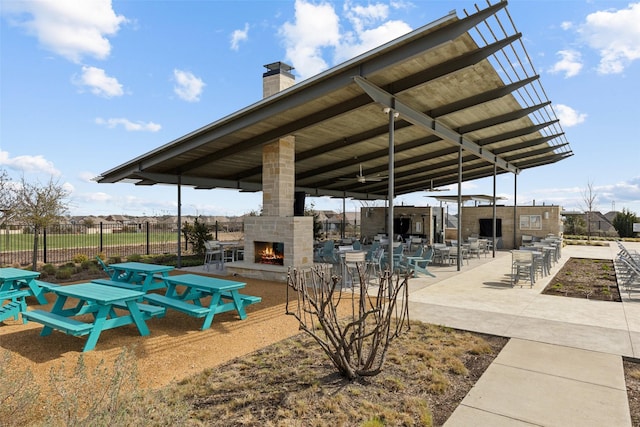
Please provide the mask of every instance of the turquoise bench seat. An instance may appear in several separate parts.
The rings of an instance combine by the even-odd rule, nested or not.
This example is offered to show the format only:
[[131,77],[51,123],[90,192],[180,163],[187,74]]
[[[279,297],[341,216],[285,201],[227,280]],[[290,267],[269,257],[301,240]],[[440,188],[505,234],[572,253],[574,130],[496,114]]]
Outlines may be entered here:
[[208,316],[211,310],[209,308],[196,305],[180,300],[153,293],[151,294],[146,294],[143,298],[150,303],[164,307],[171,308],[197,318]]
[[34,310],[21,313],[28,320],[35,321],[49,327],[60,330],[72,336],[79,336],[89,334],[93,328],[92,324],[83,322],[64,316],[41,310]]
[[[136,303],[136,305],[140,311],[144,315],[148,318],[151,317],[163,317],[166,311],[165,307],[160,307],[160,306],[141,303]],[[113,306],[120,309],[128,310],[128,309],[125,303],[114,303]]]
[[[262,302],[262,298],[257,296],[248,295],[242,294],[238,294],[238,295],[242,301],[244,306],[245,306]],[[232,300],[233,298],[230,291],[224,291],[220,294],[222,298]]]

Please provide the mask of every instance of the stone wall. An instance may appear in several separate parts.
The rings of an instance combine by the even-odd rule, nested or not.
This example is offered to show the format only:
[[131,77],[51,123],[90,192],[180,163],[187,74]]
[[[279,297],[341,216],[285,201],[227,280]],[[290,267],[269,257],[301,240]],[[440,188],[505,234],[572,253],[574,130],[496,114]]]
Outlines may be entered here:
[[[514,218],[514,206],[496,206],[496,218],[501,219],[502,227],[502,249],[512,249],[520,246],[522,235],[532,236],[542,238],[549,234],[559,235],[563,232],[560,206],[518,206],[515,210],[515,222]],[[480,206],[478,207],[462,207],[461,227],[463,240],[474,234],[480,234],[480,219],[493,219],[493,206]]]

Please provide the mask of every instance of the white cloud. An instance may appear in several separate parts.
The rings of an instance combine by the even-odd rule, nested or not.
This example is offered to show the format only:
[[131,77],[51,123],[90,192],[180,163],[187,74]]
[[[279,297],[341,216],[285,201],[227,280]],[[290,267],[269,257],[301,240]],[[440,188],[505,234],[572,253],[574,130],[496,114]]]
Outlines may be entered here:
[[282,27],[279,33],[285,38],[286,56],[292,63],[298,74],[303,79],[310,77],[327,68],[327,63],[322,55],[322,48],[338,46],[340,40],[339,19],[332,5],[328,3],[312,4],[302,0],[295,0],[295,23],[286,22]]
[[127,20],[124,16],[116,14],[113,10],[111,0],[54,0],[32,0],[28,1],[2,1],[3,12],[9,15],[12,24],[22,27],[38,39],[39,43],[46,49],[77,63],[86,55],[101,59],[107,58],[112,48],[107,37],[115,35]]
[[569,30],[573,28],[574,26],[575,25],[571,22],[569,21],[565,21],[561,23],[561,28],[564,30]]
[[587,114],[579,112],[568,106],[561,104],[557,104],[553,107],[560,121],[560,124],[564,127],[570,127],[575,126],[584,122],[587,118]]
[[116,78],[108,76],[103,69],[89,66],[83,66],[81,75],[73,79],[74,83],[79,86],[87,86],[93,94],[107,98],[122,96],[124,93],[122,86]]
[[174,87],[174,92],[182,99],[189,102],[195,102],[199,101],[205,84],[201,79],[193,75],[191,72],[174,69],[174,76],[176,83]]
[[34,156],[28,155],[18,156],[11,158],[8,151],[0,151],[0,165],[6,166],[10,169],[24,173],[26,172],[31,173],[41,173],[53,176],[58,176],[62,175],[60,171],[55,168],[53,162],[46,160],[43,156],[39,155]]
[[106,119],[100,118],[96,118],[95,121],[96,124],[103,125],[109,128],[114,128],[118,126],[123,126],[125,130],[130,131],[143,131],[156,132],[161,130],[161,125],[151,122],[144,123],[139,121],[137,122],[133,122],[125,118],[112,118]]
[[82,171],[84,172],[80,172],[78,176],[81,181],[88,183],[94,183],[93,179],[99,175],[99,174],[87,171]]
[[600,62],[597,71],[602,74],[613,74],[622,73],[630,63],[640,58],[640,3],[630,3],[626,9],[601,11],[590,14],[581,26],[579,31],[590,47],[598,51],[600,56]]
[[[331,3],[325,2],[316,4],[301,0],[295,0],[295,21],[285,23],[279,31],[284,40],[287,60],[291,61],[298,75],[303,79],[310,77],[330,67],[327,57],[333,57],[334,64],[351,58],[411,31],[410,27],[402,21],[387,21],[390,6],[382,3],[371,3],[366,6],[354,5],[350,2],[346,2],[343,9],[346,19],[350,25],[350,29],[341,29],[340,19]],[[408,7],[404,4],[393,7]]]
[[247,24],[246,22],[243,30],[235,30],[232,32],[231,39],[231,49],[237,51],[239,48],[239,43],[242,41],[246,41],[248,38],[249,26],[248,22]]
[[345,61],[370,50],[411,31],[411,28],[405,23],[401,21],[387,21],[379,26],[369,30],[364,30],[358,33],[356,38],[349,43],[341,44],[337,50],[336,55],[336,62]]
[[562,50],[556,53],[562,58],[551,68],[550,73],[564,73],[565,78],[573,77],[579,74],[583,66],[582,61],[581,54],[574,50]]

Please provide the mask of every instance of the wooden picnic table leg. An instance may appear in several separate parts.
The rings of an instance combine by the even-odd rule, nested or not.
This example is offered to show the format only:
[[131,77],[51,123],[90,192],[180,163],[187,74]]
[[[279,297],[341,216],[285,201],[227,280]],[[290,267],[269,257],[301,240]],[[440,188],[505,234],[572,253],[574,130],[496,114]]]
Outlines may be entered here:
[[27,279],[27,284],[30,289],[32,294],[37,300],[39,304],[48,304],[48,302],[44,295],[43,289],[36,284],[35,279],[29,279],[28,281]]
[[[58,296],[52,308],[51,312],[55,314],[59,314],[63,313],[63,308],[67,299],[67,296],[59,295]],[[40,336],[49,336],[52,332],[54,328],[44,325],[43,329],[41,332]]]
[[205,330],[209,328],[211,324],[216,313],[216,309],[219,304],[221,299],[221,295],[219,292],[215,292],[212,296],[209,306],[209,312],[205,318],[202,326],[200,330]]
[[95,316],[92,329],[88,336],[88,338],[83,349],[84,352],[89,351],[94,349],[100,335],[102,331],[104,323],[111,308],[111,305],[101,305],[98,310]]
[[132,319],[138,329],[141,336],[149,336],[150,332],[142,314],[137,305],[136,301],[131,300],[126,302],[127,307],[130,313]]
[[247,316],[246,312],[244,309],[244,304],[237,291],[235,290],[234,290],[230,292],[234,302],[234,304],[241,320],[244,320]]

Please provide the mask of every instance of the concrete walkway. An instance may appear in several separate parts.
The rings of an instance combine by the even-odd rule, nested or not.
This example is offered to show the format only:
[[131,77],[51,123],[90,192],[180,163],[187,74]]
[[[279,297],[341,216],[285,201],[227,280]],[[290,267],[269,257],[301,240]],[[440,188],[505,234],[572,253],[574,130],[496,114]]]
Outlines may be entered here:
[[[604,247],[567,246],[563,249],[561,261],[553,267],[550,275],[537,281],[533,287],[511,287],[509,278],[511,257],[510,252],[498,252],[495,258],[473,259],[458,272],[456,267],[431,267],[437,278],[418,278],[410,280],[410,315],[411,319],[472,331],[504,336],[512,338],[448,420],[446,426],[602,426],[632,426],[629,411],[621,356],[640,357],[640,296],[630,299],[623,293],[623,303],[596,301],[541,295],[541,291],[569,257],[613,259],[619,248],[613,244]],[[629,249],[640,250],[640,243],[624,244]]]

